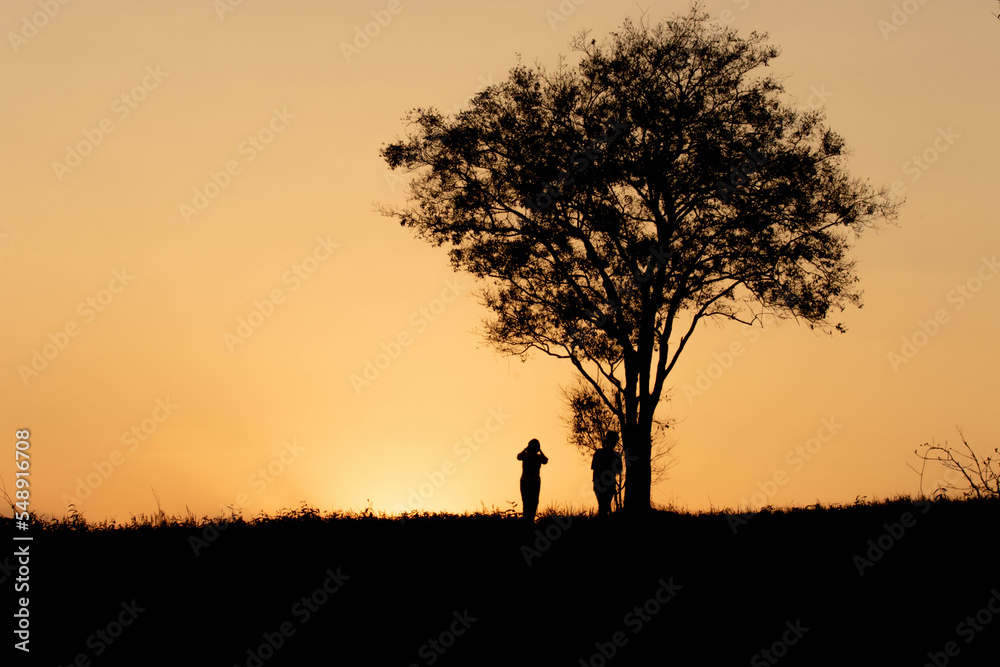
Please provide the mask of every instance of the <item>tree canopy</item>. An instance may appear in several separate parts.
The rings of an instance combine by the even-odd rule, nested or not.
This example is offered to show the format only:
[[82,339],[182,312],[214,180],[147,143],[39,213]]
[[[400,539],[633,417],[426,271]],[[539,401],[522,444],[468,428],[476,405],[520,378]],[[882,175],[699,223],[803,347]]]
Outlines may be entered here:
[[569,360],[620,421],[623,446],[630,463],[626,509],[642,510],[650,507],[650,435],[668,376],[700,321],[718,317],[752,325],[764,309],[825,330],[844,330],[832,315],[861,301],[849,247],[860,232],[896,215],[897,207],[884,189],[876,189],[846,172],[844,139],[825,126],[822,110],[796,110],[778,80],[763,71],[779,53],[760,33],[741,38],[735,31],[711,25],[706,14],[695,6],[690,12],[655,25],[630,20],[600,43],[583,33],[572,42],[575,65],[562,61],[554,71],[517,64],[505,80],[481,90],[459,113],[445,115],[432,108],[411,111],[406,136],[381,148],[388,166],[410,173],[408,207],[382,209],[429,243],[448,246],[453,267],[482,279],[482,300],[494,316],[485,323],[484,338],[502,353],[524,356],[534,350]]

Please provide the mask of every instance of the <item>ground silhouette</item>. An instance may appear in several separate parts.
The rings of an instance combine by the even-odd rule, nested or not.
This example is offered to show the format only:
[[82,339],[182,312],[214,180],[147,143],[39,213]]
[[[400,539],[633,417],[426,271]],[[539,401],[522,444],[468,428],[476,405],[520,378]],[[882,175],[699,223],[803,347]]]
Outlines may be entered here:
[[367,516],[325,517],[306,509],[256,523],[149,526],[115,530],[86,530],[65,525],[34,532],[31,581],[32,657],[40,664],[212,664],[250,667],[353,662],[376,665],[535,665],[762,664],[781,654],[781,664],[924,664],[953,641],[964,665],[984,664],[982,656],[995,660],[1000,621],[987,607],[1000,585],[994,540],[1000,505],[995,501],[917,503],[902,501],[879,505],[760,513],[753,515],[655,513],[640,524],[580,516],[544,516],[529,526],[518,516],[412,516],[402,521]]

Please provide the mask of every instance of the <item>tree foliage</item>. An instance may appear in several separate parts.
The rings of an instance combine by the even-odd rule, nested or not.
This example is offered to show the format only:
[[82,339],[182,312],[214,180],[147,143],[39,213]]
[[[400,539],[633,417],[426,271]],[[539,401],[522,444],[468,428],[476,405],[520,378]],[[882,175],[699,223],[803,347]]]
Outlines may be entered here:
[[844,330],[832,314],[861,302],[849,246],[861,231],[897,214],[884,189],[876,190],[846,173],[844,139],[823,125],[823,112],[795,110],[777,80],[763,71],[779,53],[756,32],[742,39],[735,31],[710,25],[708,15],[695,6],[690,12],[653,26],[629,21],[600,44],[583,34],[574,40],[575,66],[563,61],[555,71],[517,64],[505,80],[481,90],[457,115],[419,108],[408,115],[408,134],[380,151],[389,166],[410,173],[408,207],[382,209],[429,243],[447,246],[453,267],[482,279],[482,300],[494,316],[485,323],[484,338],[500,352],[524,357],[533,350],[569,360],[621,423],[623,447],[632,459],[626,505],[637,510],[649,508],[651,435],[665,382],[700,321],[718,317],[753,325],[764,309],[825,330]]

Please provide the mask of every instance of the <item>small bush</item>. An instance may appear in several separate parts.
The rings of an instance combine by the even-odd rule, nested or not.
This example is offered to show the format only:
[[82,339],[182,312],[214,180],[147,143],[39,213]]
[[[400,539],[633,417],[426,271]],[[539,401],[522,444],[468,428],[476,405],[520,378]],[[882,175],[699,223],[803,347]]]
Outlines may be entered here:
[[[957,495],[965,499],[978,498],[1000,498],[1000,457],[989,456],[981,457],[972,449],[959,428],[959,432],[964,450],[948,446],[947,442],[942,445],[924,443],[914,452],[921,461],[920,476],[920,493],[923,498],[923,479],[928,462],[940,462],[948,471],[944,480],[938,480],[938,484],[932,495],[936,498]],[[994,448],[994,454],[1000,455],[1000,448]]]

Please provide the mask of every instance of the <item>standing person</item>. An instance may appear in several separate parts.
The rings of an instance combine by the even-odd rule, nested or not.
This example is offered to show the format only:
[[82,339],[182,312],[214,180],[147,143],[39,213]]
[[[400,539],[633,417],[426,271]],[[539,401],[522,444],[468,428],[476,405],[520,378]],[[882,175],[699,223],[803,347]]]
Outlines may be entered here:
[[602,449],[595,451],[592,462],[593,480],[594,491],[598,501],[600,517],[609,516],[611,512],[611,505],[617,486],[617,477],[621,470],[621,455],[615,450],[618,440],[618,433],[614,431],[608,431],[605,435]]
[[540,467],[548,462],[547,458],[541,451],[538,439],[529,440],[528,446],[517,455],[517,459],[522,461],[522,474],[520,480],[520,486],[523,508],[523,516],[525,520],[533,522],[539,501],[540,485]]

